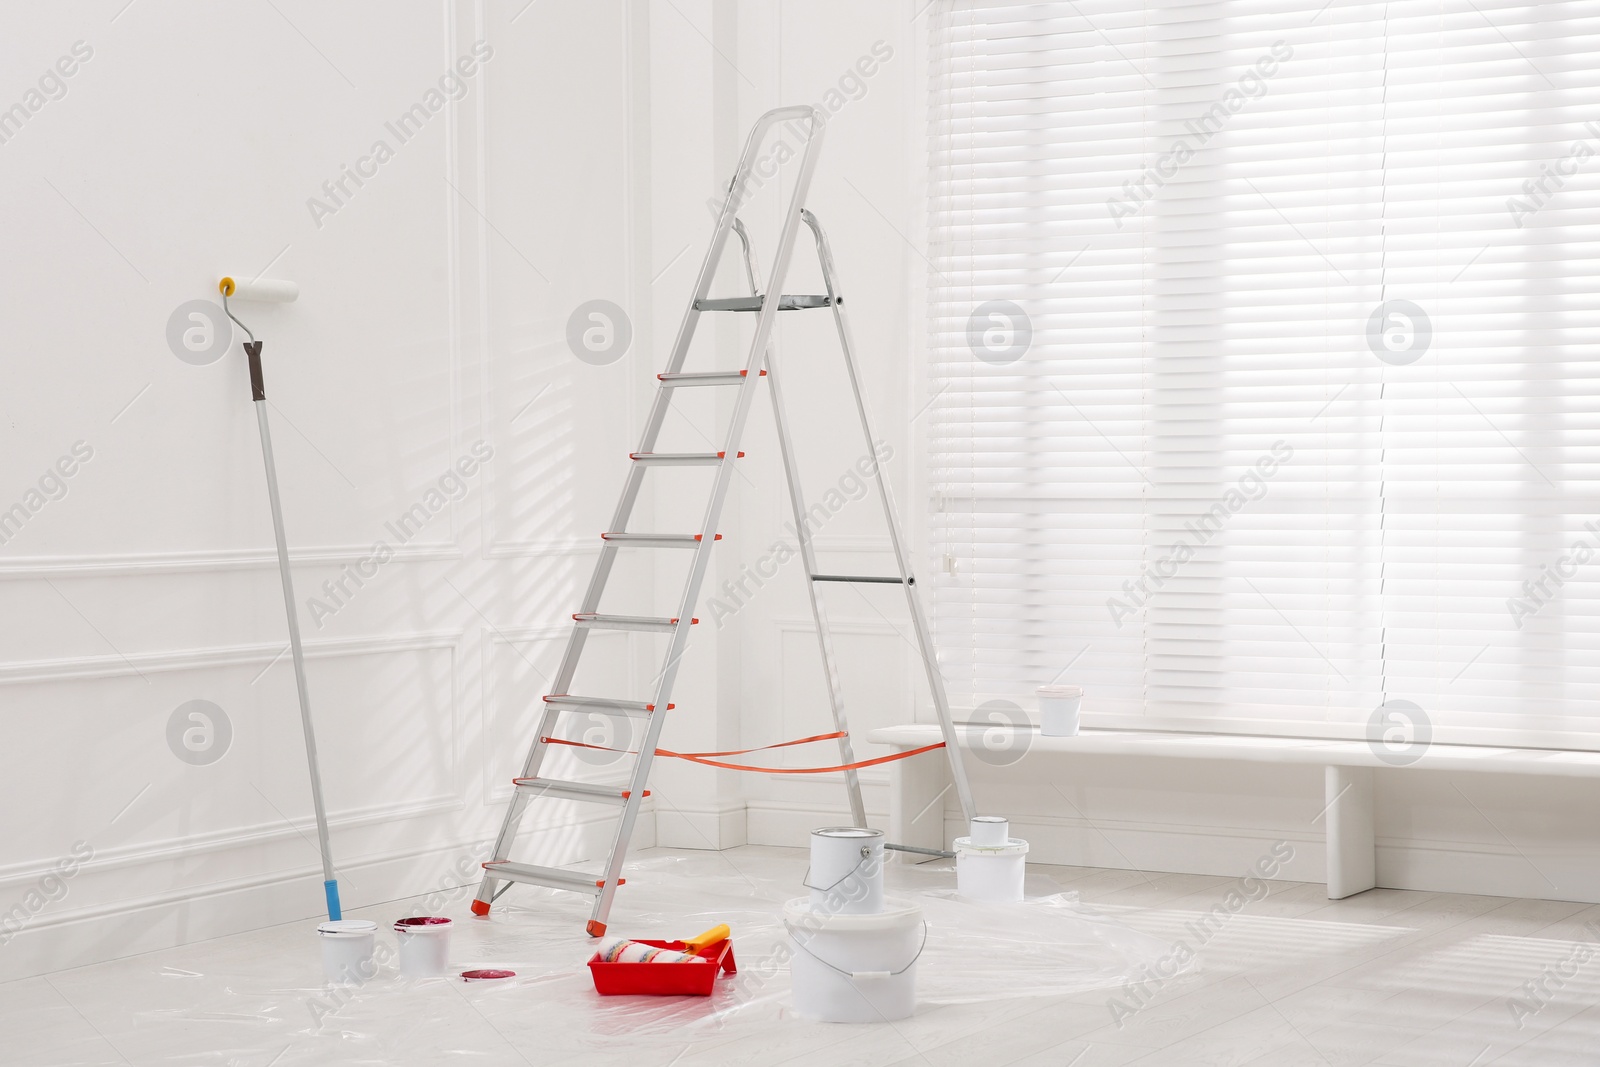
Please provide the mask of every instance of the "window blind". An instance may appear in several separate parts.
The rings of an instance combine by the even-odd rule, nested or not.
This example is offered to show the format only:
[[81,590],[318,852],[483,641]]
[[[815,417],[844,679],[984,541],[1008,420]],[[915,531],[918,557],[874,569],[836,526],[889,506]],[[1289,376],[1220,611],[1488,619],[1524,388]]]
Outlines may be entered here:
[[1438,738],[1592,747],[1600,730],[1600,301],[1600,2],[1152,2],[990,3],[938,0],[930,11],[926,469],[930,539],[947,564],[931,584],[941,655],[959,704],[1004,699],[1029,707],[1038,684],[1080,682],[1089,722],[1352,736],[1394,701],[1407,701]]

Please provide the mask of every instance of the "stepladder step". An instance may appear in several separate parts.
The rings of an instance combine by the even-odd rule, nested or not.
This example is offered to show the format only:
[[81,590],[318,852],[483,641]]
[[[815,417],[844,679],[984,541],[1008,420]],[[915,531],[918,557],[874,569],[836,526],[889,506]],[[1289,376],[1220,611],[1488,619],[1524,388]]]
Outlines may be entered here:
[[[670,632],[676,628],[681,620],[677,617],[656,617],[613,615],[597,613],[575,613],[572,618],[581,627],[598,629]],[[690,625],[698,625],[699,618],[691,618]]]
[[[521,792],[533,797],[546,797],[620,806],[626,803],[631,794],[630,790],[623,786],[610,786],[537,777],[513,779],[513,784]],[[647,788],[641,795],[647,798],[652,793]]]
[[[495,877],[509,881],[593,895],[597,895],[605,885],[605,879],[585,872],[504,861],[491,861],[482,865],[484,869]],[[626,880],[619,878],[616,885],[626,884]]]
[[[651,702],[583,696],[572,694],[551,694],[543,697],[544,703],[566,710],[587,710],[622,713],[636,717],[647,717],[656,710],[656,705]],[[672,710],[676,705],[669,703],[666,710]]]
[[[692,372],[669,372],[656,375],[663,388],[677,388],[742,385],[748,373],[747,369],[735,371]],[[767,377],[767,370],[760,370],[758,376]]]
[[[707,298],[696,301],[696,309],[702,311],[758,312],[764,308],[765,297],[759,295],[727,298]],[[831,298],[827,295],[798,295],[784,294],[779,297],[778,311],[787,311],[830,307],[837,301],[842,303],[842,298]]]
[[[630,453],[630,459],[639,464],[655,466],[713,466],[723,461],[727,453],[720,452],[690,453]],[[743,458],[746,454],[740,450],[735,458]]]
[[[695,549],[703,539],[703,534],[664,534],[617,532],[606,532],[601,534],[602,539],[610,543],[627,546],[687,549]],[[715,534],[714,540],[722,540],[722,534]]]

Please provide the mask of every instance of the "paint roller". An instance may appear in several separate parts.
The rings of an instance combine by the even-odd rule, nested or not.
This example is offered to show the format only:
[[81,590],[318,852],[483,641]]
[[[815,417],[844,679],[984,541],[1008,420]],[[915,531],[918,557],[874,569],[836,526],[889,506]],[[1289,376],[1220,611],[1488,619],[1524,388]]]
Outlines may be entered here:
[[700,954],[707,949],[731,938],[731,928],[726,924],[719,924],[694,937],[683,940],[681,952],[620,938],[603,939],[598,949],[598,957],[602,962],[619,963],[639,963],[707,962],[708,958]]
[[262,279],[242,282],[230,277],[223,277],[219,284],[219,289],[225,298],[230,297],[235,299],[258,302],[280,303],[293,302],[298,298],[299,288],[294,282],[271,279]]
[[707,963],[706,958],[687,952],[681,952],[620,938],[602,939],[597,951],[599,961],[607,963]]
[[337,882],[332,863],[327,819],[322,789],[297,612],[268,419],[261,357],[263,345],[229,307],[229,299],[269,303],[295,302],[300,292],[297,285],[288,281],[265,279],[242,281],[223,276],[219,284],[226,315],[245,331],[250,340],[243,345],[248,359],[252,396],[255,403],[284,599],[324,877],[325,896],[330,921],[342,919]]

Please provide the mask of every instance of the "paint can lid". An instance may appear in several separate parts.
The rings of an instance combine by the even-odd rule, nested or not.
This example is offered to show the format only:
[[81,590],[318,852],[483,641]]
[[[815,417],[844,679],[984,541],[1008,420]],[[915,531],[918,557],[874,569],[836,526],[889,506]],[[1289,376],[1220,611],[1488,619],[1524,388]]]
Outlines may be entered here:
[[835,838],[855,838],[866,839],[881,838],[885,835],[882,830],[856,827],[829,827],[812,830],[812,836]]
[[1064,684],[1060,685],[1047,685],[1038,687],[1035,694],[1042,697],[1058,697],[1063,698],[1080,697],[1084,694],[1082,687],[1078,685]]
[[494,969],[477,969],[462,972],[460,976],[468,982],[483,981],[490,981],[515,977],[516,972],[508,970]]
[[959,854],[979,856],[991,856],[1021,854],[1026,854],[1029,849],[1028,843],[1025,839],[1009,838],[1005,844],[992,846],[974,843],[970,837],[959,837],[953,841],[953,850]]
[[325,922],[319,925],[318,930],[319,934],[335,936],[362,936],[376,932],[377,923],[369,920],[353,919],[344,919]]
[[431,930],[441,932],[453,924],[451,918],[432,916],[405,917],[394,922],[393,929],[397,932],[415,932]]

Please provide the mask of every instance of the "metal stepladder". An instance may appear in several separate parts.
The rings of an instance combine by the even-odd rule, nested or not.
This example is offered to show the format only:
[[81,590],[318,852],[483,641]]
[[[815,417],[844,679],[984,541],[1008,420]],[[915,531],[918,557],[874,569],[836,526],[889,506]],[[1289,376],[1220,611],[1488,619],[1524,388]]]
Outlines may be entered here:
[[[830,630],[816,584],[838,582],[901,585],[905,594],[960,806],[969,821],[975,812],[945,688],[887,481],[875,457],[871,470],[899,571],[898,577],[819,574],[777,369],[769,346],[777,312],[830,307],[869,455],[876,453],[829,244],[816,218],[804,206],[822,135],[822,118],[812,106],[770,110],[755,123],[748,137],[668,361],[611,524],[585,594],[533,740],[471,910],[482,917],[511,883],[531,884],[589,894],[595,900],[586,932],[602,937],[646,786],[672,691],[710,559],[745,424],[761,379],[767,380],[825,674],[843,765],[855,764]],[[599,875],[511,862],[509,856],[528,804],[539,797],[608,804],[622,807],[606,868]],[[637,717],[646,723],[626,789],[539,777],[561,714],[589,712]],[[569,691],[590,629],[653,631],[671,635],[652,699],[644,701],[574,695]],[[764,136],[779,123],[803,130],[804,145],[765,289],[761,288],[748,234],[738,216]],[[677,615],[650,617],[600,614],[600,601],[619,550],[639,547],[672,548],[694,552]],[[647,470],[655,466],[712,466],[717,470],[699,534],[629,533],[628,525]],[[659,453],[654,450],[676,389],[692,387],[731,387],[739,390],[721,451],[703,453]],[[701,312],[755,313],[757,322],[744,368],[732,371],[687,372],[683,369]],[[802,220],[813,233],[826,291],[823,295],[784,295],[783,285]],[[731,231],[739,236],[751,296],[713,299],[707,295]],[[844,770],[853,823],[868,826],[857,770]],[[945,855],[933,850],[889,843],[887,849]]]

